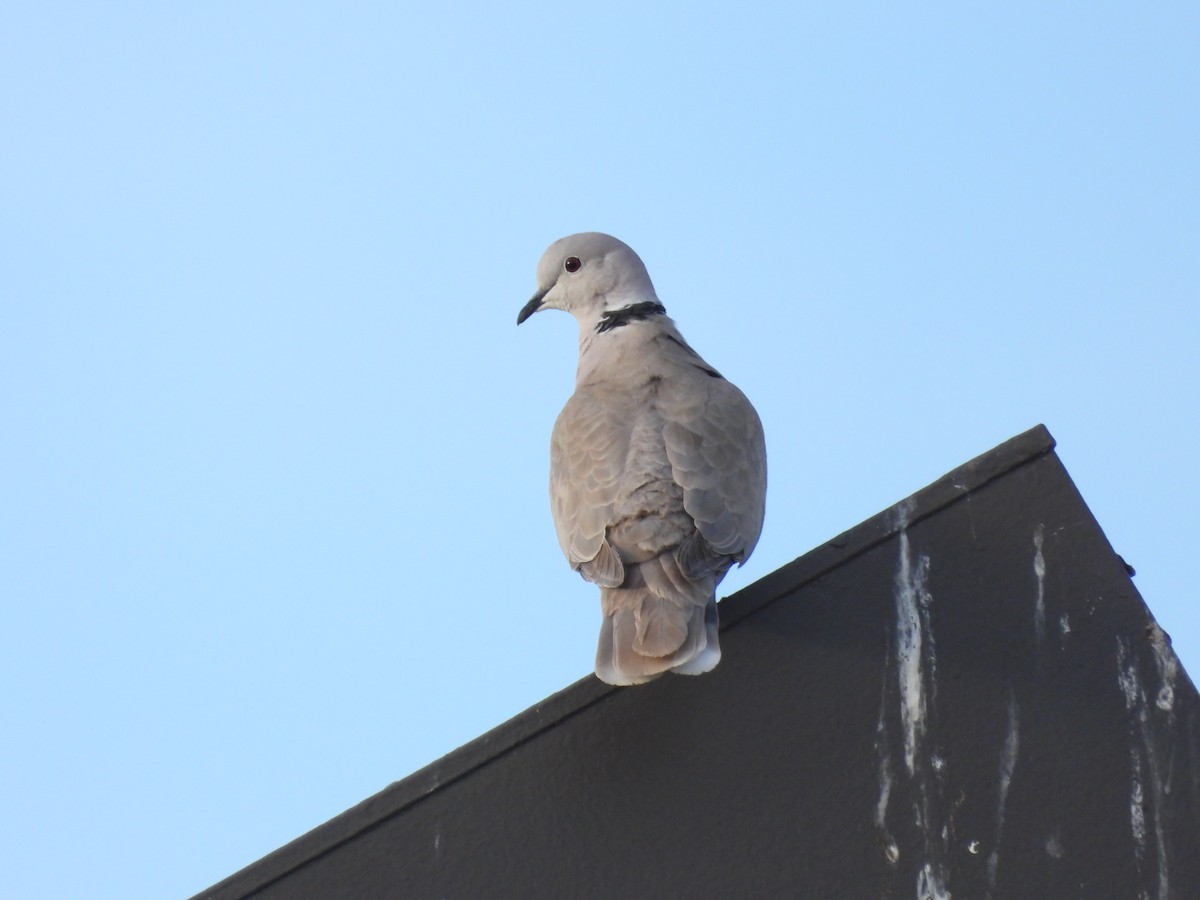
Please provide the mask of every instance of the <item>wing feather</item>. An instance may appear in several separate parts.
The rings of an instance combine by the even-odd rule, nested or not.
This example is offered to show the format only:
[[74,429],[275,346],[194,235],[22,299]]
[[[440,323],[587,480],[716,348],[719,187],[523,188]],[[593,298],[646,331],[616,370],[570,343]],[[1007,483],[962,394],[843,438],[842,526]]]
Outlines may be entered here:
[[[605,532],[611,520],[628,445],[628,430],[613,421],[609,410],[588,393],[577,391],[567,402],[557,420],[552,433],[550,490],[552,514],[560,545],[572,567],[576,569],[597,558],[605,544]],[[606,554],[601,566],[583,571],[584,576],[594,573],[599,581],[611,581],[614,576],[612,561]]]
[[714,551],[741,562],[750,555],[760,535],[765,507],[766,469],[765,441],[759,416],[740,390],[727,381],[698,372],[695,377],[672,379],[659,394],[659,408],[666,422],[663,435],[675,479],[684,490],[684,509],[694,518],[698,530]]

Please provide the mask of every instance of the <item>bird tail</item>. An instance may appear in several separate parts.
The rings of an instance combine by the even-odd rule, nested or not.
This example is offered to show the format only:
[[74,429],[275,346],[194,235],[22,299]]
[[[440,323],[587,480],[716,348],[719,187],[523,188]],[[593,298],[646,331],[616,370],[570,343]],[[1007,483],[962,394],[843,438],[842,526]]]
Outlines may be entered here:
[[719,577],[709,572],[693,580],[683,573],[674,554],[668,553],[626,568],[626,576],[621,587],[601,587],[603,620],[596,658],[596,674],[609,684],[624,685],[643,683],[669,671],[685,674],[701,674],[715,667],[720,658],[715,590]]

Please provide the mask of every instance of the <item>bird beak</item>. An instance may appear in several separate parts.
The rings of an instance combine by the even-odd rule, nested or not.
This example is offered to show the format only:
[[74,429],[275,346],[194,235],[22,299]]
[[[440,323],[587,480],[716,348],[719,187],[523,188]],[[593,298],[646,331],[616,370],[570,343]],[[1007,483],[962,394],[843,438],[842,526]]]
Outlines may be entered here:
[[520,325],[533,314],[540,309],[543,301],[549,289],[539,290],[520,311],[517,318],[517,324]]

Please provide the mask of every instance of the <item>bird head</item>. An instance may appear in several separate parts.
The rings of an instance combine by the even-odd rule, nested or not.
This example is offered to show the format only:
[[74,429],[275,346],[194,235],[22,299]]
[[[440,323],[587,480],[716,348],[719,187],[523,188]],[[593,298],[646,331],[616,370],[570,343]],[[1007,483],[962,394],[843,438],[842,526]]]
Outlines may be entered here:
[[551,244],[537,266],[537,291],[520,312],[517,319],[518,326],[536,312],[545,309],[559,309],[572,313],[582,326],[597,321],[605,312],[641,302],[658,300],[644,264],[633,250],[621,241],[603,233],[587,232],[565,237]]

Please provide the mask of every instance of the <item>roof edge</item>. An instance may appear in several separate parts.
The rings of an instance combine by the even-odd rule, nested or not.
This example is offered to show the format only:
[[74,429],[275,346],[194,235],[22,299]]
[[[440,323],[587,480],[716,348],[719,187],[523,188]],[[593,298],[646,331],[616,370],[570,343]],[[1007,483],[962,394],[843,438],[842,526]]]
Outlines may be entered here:
[[[281,847],[196,895],[192,900],[231,900],[248,896],[413,805],[441,787],[460,778],[621,689],[603,683],[590,674],[489,731]],[[950,505],[1005,474],[1052,451],[1056,443],[1045,425],[1038,425],[962,465],[903,500],[751,584],[720,603],[722,631],[834,568],[846,563],[911,525]]]
[[1045,425],[1039,424],[963,464],[915,493],[761,578],[721,602],[721,624],[723,629],[875,547],[906,528],[927,518],[1009,472],[1054,450],[1056,442]]

